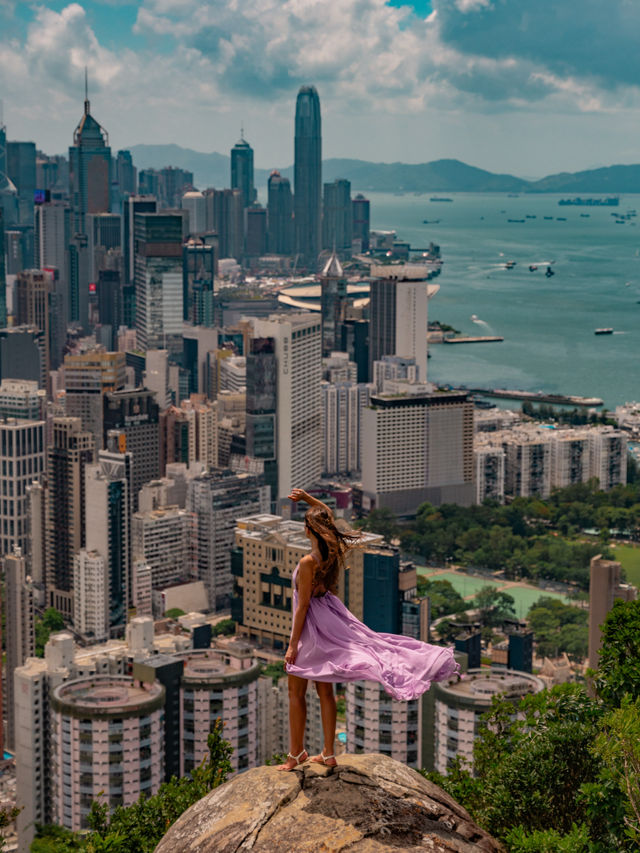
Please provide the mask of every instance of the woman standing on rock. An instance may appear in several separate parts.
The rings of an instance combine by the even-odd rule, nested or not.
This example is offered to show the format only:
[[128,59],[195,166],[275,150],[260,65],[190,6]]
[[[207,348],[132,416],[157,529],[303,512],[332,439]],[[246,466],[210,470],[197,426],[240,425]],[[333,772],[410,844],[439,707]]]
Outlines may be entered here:
[[285,657],[289,694],[290,749],[286,762],[277,769],[289,771],[310,758],[303,745],[306,717],[306,694],[308,678],[314,680],[320,702],[325,748],[311,761],[330,766],[335,766],[334,745],[336,721],[336,704],[332,684],[338,682],[369,680],[379,682],[395,700],[412,700],[429,689],[431,682],[445,680],[459,670],[451,649],[430,645],[406,636],[374,632],[357,619],[336,595],[340,570],[343,566],[345,554],[360,539],[357,533],[338,530],[330,507],[300,489],[293,489],[289,497],[294,502],[303,501],[310,505],[305,515],[305,534],[311,543],[311,552],[300,560],[293,574],[293,622],[290,642]]

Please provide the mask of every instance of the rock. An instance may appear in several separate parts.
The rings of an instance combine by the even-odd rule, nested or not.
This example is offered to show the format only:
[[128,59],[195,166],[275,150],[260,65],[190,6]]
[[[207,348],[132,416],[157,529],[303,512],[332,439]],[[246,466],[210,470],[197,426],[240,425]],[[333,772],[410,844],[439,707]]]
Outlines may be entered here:
[[337,768],[326,768],[309,762],[289,773],[265,766],[247,771],[214,790],[185,812],[172,826],[156,848],[155,853],[233,853],[250,850],[254,853],[339,853],[380,853],[384,851],[405,851],[437,853],[498,853],[504,848],[474,823],[467,811],[441,789],[413,770],[389,757],[377,754],[359,755],[346,754],[339,757]]

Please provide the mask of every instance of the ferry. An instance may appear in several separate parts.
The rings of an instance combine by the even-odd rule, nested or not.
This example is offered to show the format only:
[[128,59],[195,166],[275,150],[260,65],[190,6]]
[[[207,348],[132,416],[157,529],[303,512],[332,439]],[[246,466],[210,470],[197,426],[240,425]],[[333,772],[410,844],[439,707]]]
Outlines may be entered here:
[[538,265],[534,264],[530,264],[532,265],[529,265],[529,271],[533,272],[537,270],[538,269]]
[[512,260],[505,262],[505,269],[510,270],[514,268],[516,264],[516,261]]
[[609,335],[613,334],[614,330],[613,328],[607,327],[602,327],[604,328],[599,328],[595,330],[594,334],[597,335]]
[[430,202],[453,202],[453,199],[448,197],[440,197],[434,196],[429,199]]

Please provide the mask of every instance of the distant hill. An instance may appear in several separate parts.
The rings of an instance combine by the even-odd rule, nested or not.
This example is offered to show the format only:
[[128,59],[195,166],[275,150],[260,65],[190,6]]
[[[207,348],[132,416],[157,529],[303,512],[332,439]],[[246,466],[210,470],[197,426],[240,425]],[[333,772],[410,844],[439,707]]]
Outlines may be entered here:
[[[606,167],[573,173],[561,173],[549,176],[537,181],[530,181],[507,174],[497,174],[471,166],[455,159],[443,159],[421,164],[377,163],[354,159],[331,158],[323,161],[323,180],[331,182],[336,178],[350,179],[353,190],[397,192],[483,192],[588,193],[640,193],[640,165]],[[135,145],[130,147],[135,165],[139,168],[179,167],[193,172],[195,185],[200,188],[230,186],[230,157],[216,152],[205,153],[171,144],[167,145]],[[255,169],[255,183],[261,189],[265,188],[271,169]],[[293,166],[278,169],[283,176],[293,179]]]

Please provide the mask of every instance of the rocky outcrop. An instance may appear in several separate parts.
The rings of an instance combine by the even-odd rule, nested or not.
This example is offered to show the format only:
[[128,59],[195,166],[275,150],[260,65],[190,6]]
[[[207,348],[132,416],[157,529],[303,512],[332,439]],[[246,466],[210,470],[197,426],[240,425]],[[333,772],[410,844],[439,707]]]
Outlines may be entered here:
[[260,767],[239,775],[213,791],[185,812],[169,830],[154,853],[235,853],[241,851],[260,853],[340,853],[380,853],[384,851],[405,851],[439,853],[497,853],[503,849],[497,842],[475,824],[465,810],[441,789],[401,763],[380,754],[348,755],[339,756],[337,768],[326,768],[309,762],[291,772],[279,772],[273,767]]

